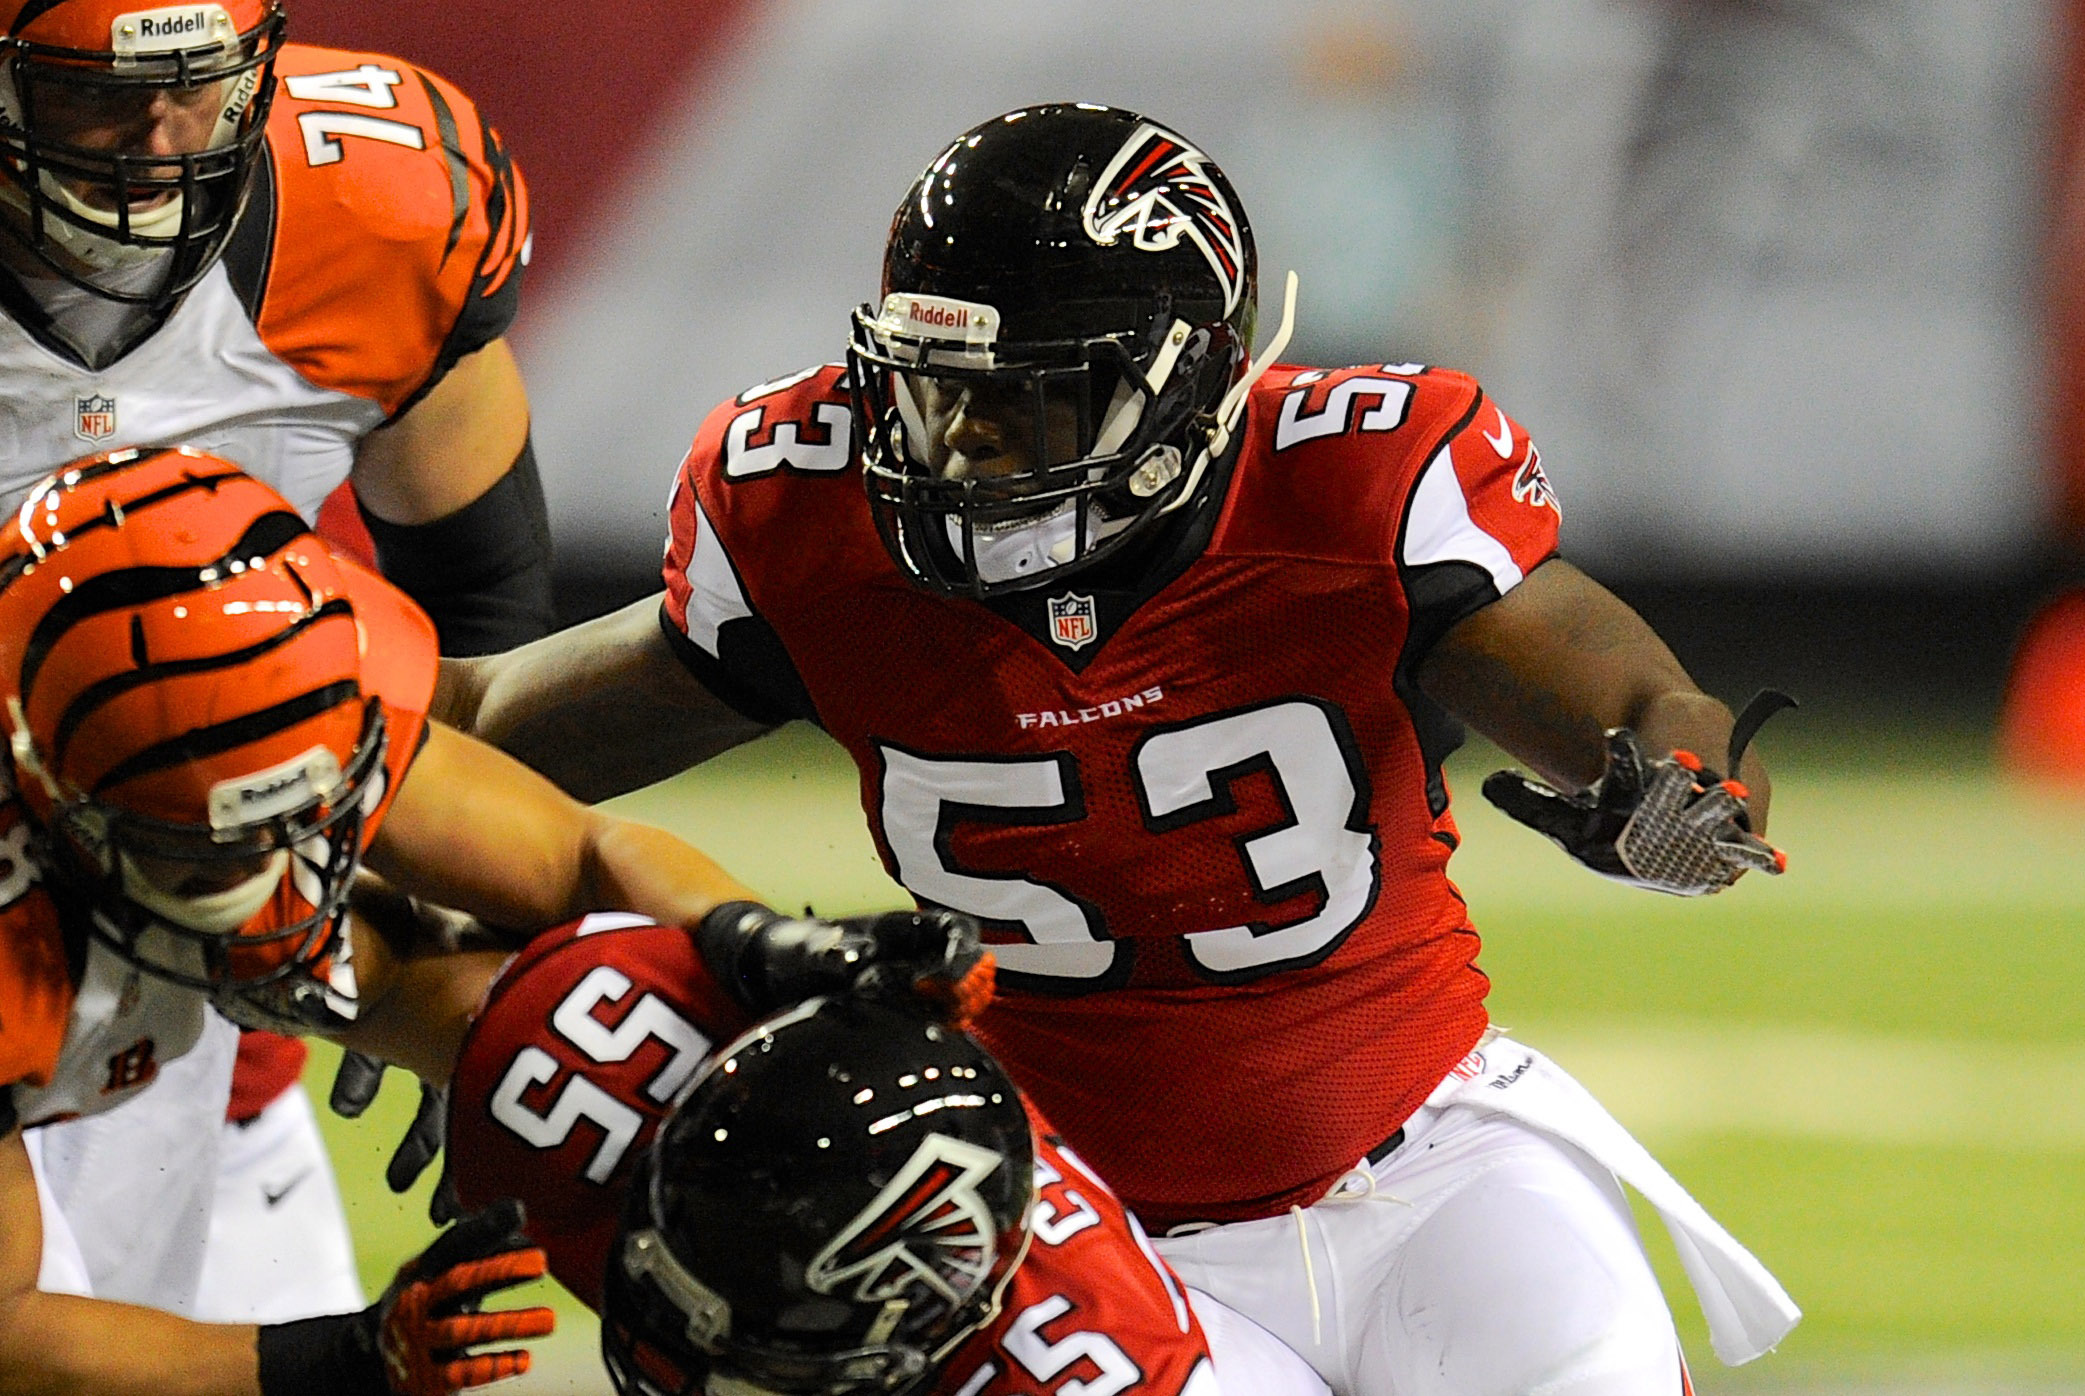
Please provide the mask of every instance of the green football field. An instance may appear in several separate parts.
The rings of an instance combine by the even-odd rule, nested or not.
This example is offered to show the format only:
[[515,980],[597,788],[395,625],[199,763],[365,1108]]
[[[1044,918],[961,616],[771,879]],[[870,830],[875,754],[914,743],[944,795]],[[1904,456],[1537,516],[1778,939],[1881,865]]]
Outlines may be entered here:
[[[1807,1315],[1779,1353],[1735,1372],[1715,1364],[1695,1304],[1655,1218],[1642,1217],[1703,1391],[2085,1391],[2085,801],[2022,788],[1994,775],[1980,742],[1946,731],[1830,740],[1789,721],[1766,745],[1776,771],[1772,834],[1792,857],[1786,878],[1750,878],[1726,896],[1691,903],[1605,884],[1490,809],[1474,791],[1495,753],[1466,751],[1452,765],[1464,842],[1452,868],[1484,935],[1494,1017],[1574,1071],[1787,1286]],[[620,802],[625,811],[678,829],[780,904],[841,912],[894,904],[899,896],[874,863],[844,758],[817,733],[794,727],[677,781]],[[425,1239],[424,1190],[401,1203],[383,1191],[381,1164],[409,1109],[408,1090],[395,1079],[364,1123],[329,1122],[370,1288]],[[534,1391],[602,1391],[589,1323],[569,1305]],[[314,1093],[330,1079],[331,1055],[314,1062]]]

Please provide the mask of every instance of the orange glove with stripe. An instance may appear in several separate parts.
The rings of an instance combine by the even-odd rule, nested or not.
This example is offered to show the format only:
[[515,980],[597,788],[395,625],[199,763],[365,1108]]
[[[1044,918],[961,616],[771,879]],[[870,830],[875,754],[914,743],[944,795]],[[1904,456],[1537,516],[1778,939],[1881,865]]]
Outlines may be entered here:
[[479,1346],[547,1336],[554,1329],[554,1313],[547,1307],[480,1312],[485,1297],[545,1274],[546,1254],[523,1236],[523,1206],[510,1198],[469,1215],[443,1232],[421,1255],[403,1265],[382,1298],[361,1312],[261,1327],[259,1341],[259,1378],[264,1396],[450,1396],[529,1371],[530,1356],[524,1348],[474,1352]]

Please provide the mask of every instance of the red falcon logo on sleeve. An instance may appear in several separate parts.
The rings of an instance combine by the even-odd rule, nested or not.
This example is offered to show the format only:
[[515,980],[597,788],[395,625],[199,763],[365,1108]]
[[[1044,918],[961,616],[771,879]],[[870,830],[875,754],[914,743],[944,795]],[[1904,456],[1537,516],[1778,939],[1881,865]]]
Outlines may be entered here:
[[868,1302],[897,1299],[918,1284],[952,1305],[962,1303],[992,1269],[998,1245],[989,1208],[978,1185],[1006,1162],[998,1152],[935,1133],[926,1138],[889,1185],[810,1262],[805,1279],[814,1292],[831,1293],[854,1280],[853,1299]]
[[1242,285],[1244,254],[1239,219],[1208,172],[1207,157],[1176,134],[1149,122],[1140,125],[1106,166],[1088,197],[1083,212],[1084,231],[1097,243],[1110,246],[1127,230],[1139,251],[1167,251],[1184,237],[1193,242],[1210,264],[1224,290],[1226,314],[1237,307]]

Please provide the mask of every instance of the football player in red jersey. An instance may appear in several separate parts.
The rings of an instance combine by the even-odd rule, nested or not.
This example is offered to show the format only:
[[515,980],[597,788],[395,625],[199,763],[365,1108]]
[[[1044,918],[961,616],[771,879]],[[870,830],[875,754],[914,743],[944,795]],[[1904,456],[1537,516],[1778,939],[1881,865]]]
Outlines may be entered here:
[[[821,1396],[1105,1390],[1129,1396],[1312,1396],[1325,1388],[1310,1368],[1261,1330],[1180,1286],[1118,1201],[1025,1104],[993,1059],[955,1027],[978,1006],[976,923],[949,913],[893,913],[834,924],[787,919],[753,905],[729,904],[708,914],[695,935],[628,916],[599,914],[540,936],[517,954],[489,950],[391,965],[373,943],[368,1013],[388,1056],[449,1087],[448,1181],[467,1208],[519,1199],[555,1276],[603,1317],[603,1349],[618,1391],[646,1396]],[[434,913],[364,889],[356,902],[376,927]]]
[[[0,512],[14,508],[34,480],[86,451],[133,441],[191,442],[235,462],[286,494],[302,514],[355,522],[357,501],[384,571],[432,615],[445,653],[487,653],[545,633],[552,622],[548,521],[529,440],[528,400],[504,335],[518,305],[529,238],[527,190],[496,134],[456,87],[393,57],[288,43],[279,0],[0,0],[0,383],[10,414],[0,463]],[[294,1087],[305,1061],[301,1044],[251,1033],[240,1043],[211,1246],[200,1302],[213,1313],[286,1313],[359,1299],[352,1252],[307,1099]],[[148,1118],[186,1134],[180,1091],[165,1086],[125,1115],[51,1131],[76,1138],[70,1156],[122,1156],[150,1140]],[[94,1268],[128,1246],[124,1208],[98,1207],[75,1216]],[[54,1180],[66,1195],[95,1193],[91,1177]]]
[[[671,923],[690,923],[746,890],[678,838],[581,806],[511,759],[426,717],[437,668],[433,629],[423,611],[380,577],[331,552],[282,496],[220,459],[176,448],[122,451],[81,462],[47,479],[0,528],[0,716],[7,733],[0,869],[0,1392],[390,1392],[386,1362],[468,1344],[443,1337],[444,1285],[458,1303],[486,1287],[452,1266],[484,1260],[500,1274],[517,1264],[506,1228],[468,1231],[373,1307],[304,1325],[202,1324],[90,1296],[95,1275],[62,1272],[75,1250],[43,1246],[46,1229],[72,1241],[66,1206],[42,1215],[29,1152],[51,1153],[54,1122],[127,1108],[201,1059],[227,1064],[234,1034],[212,1005],[242,1021],[351,1033],[355,1015],[353,943],[341,930],[349,879],[364,860],[398,882],[522,932],[592,909],[629,907]],[[226,1080],[218,1077],[215,1116],[94,1166],[107,1191],[58,1202],[130,1207],[133,1249],[115,1278],[163,1299],[208,1216],[167,1195],[165,1176],[216,1148]],[[465,1362],[450,1385],[396,1381],[414,1396],[476,1384],[515,1368]]]
[[1596,870],[1668,892],[1700,895],[1783,861],[1763,839],[1767,783],[1755,757],[1726,781],[1693,753],[1734,764],[1744,734],[1632,610],[1556,555],[1559,505],[1529,435],[1464,374],[1404,361],[1322,369],[1279,362],[1295,304],[1255,359],[1256,255],[1239,200],[1213,161],[1178,133],[1131,113],[1077,103],[1014,111],[959,136],[908,191],[889,229],[881,298],[857,312],[848,360],[765,383],[718,407],[699,432],[676,480],[664,596],[502,657],[446,670],[442,711],[596,799],[793,717],[817,722],[855,757],[863,807],[886,868],[924,902],[977,915],[994,938],[1003,988],[977,1030],[1011,1075],[1148,1225],[1183,1278],[1257,1319],[1309,1359],[1341,1396],[1558,1390],[1677,1393],[1686,1379],[1674,1329],[1616,1181],[1641,1189],[1679,1236],[1721,1356],[1746,1361],[1778,1342],[1798,1315],[1779,1285],[1562,1071],[1489,1025],[1476,934],[1446,868],[1458,838],[1441,765],[1468,721],[1542,775],[1496,778],[1496,798]]

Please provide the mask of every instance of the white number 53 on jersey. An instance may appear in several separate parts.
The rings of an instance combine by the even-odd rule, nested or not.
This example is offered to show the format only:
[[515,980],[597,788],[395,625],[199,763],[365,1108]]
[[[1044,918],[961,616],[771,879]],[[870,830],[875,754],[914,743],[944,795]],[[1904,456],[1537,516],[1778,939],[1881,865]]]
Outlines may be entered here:
[[[1238,841],[1239,857],[1256,896],[1269,904],[1314,891],[1323,901],[1315,915],[1279,928],[1243,924],[1182,935],[1188,961],[1214,982],[1239,982],[1318,962],[1336,950],[1374,904],[1379,884],[1378,842],[1368,822],[1365,773],[1343,713],[1318,699],[1292,698],[1156,730],[1139,741],[1131,756],[1131,782],[1158,851],[1167,832],[1233,812],[1230,784],[1248,774],[1269,771],[1291,815],[1287,822]],[[1070,755],[1004,759],[930,757],[883,744],[882,825],[901,882],[919,897],[1025,933],[1030,943],[993,946],[1003,975],[1049,993],[1113,988],[1128,971],[1128,946],[1111,938],[1099,908],[1042,879],[961,871],[949,859],[949,835],[956,822],[1053,825],[1074,823],[1086,816],[1080,773]]]

